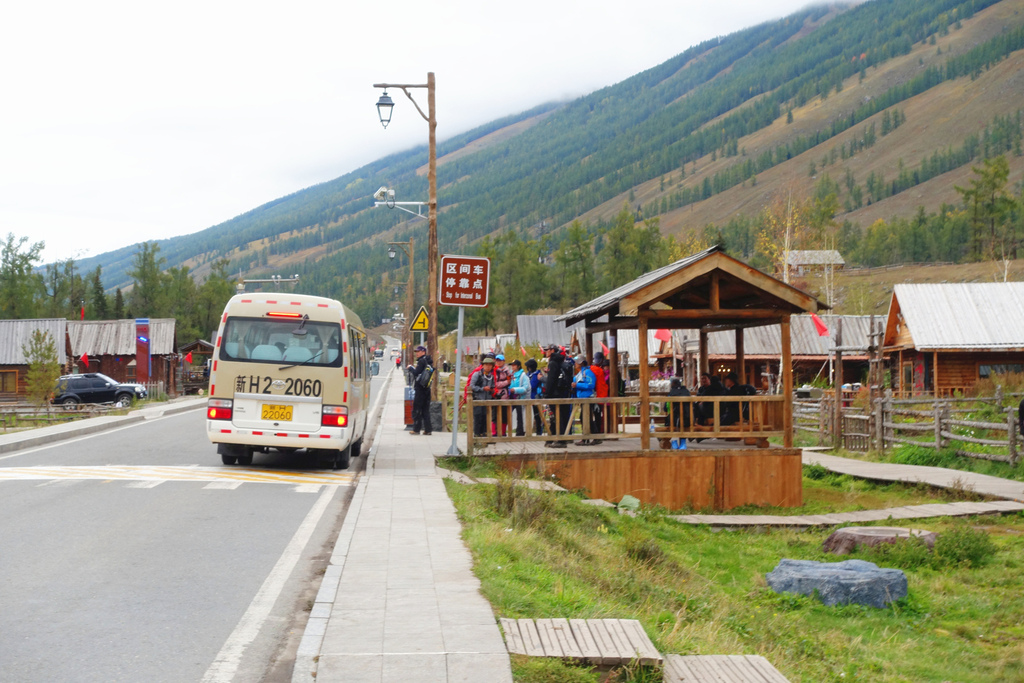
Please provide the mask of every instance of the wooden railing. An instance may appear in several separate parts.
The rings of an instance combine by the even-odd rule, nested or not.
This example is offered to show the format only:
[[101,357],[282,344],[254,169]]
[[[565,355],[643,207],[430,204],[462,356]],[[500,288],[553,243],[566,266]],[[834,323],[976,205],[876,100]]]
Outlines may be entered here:
[[[651,425],[638,425],[631,415],[639,414],[637,397],[549,399],[528,399],[474,401],[470,395],[466,403],[467,453],[472,454],[475,446],[481,443],[513,443],[636,438],[653,425],[654,431],[649,438],[665,441],[674,438],[700,439],[717,438],[743,439],[750,445],[766,446],[768,437],[784,437],[784,396],[661,396],[650,400],[652,416]],[[551,433],[551,415],[556,406],[569,411],[566,433]],[[487,408],[486,433],[483,437],[474,434],[473,407]],[[524,436],[516,436],[507,422],[513,407],[522,407]],[[592,434],[590,420],[592,406],[602,406],[604,431]],[[535,405],[542,416],[540,435],[536,434]],[[736,420],[723,425],[723,416],[734,415]],[[493,412],[497,436],[491,436]]]

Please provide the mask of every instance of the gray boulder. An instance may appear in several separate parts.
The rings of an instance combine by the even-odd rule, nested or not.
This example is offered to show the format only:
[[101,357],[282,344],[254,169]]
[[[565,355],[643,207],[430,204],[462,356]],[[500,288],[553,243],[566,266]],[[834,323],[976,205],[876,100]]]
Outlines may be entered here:
[[861,560],[850,560],[834,563],[825,563],[801,560],[782,559],[774,570],[766,575],[768,585],[777,593],[785,592],[812,595],[817,591],[818,597],[825,605],[850,604],[861,604],[880,608],[907,596],[907,578],[902,570],[887,568],[880,568],[873,563]]

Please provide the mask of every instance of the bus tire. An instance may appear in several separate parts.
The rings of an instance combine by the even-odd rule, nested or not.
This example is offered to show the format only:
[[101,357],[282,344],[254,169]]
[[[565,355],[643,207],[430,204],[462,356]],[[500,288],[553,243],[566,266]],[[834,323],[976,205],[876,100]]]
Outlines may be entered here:
[[353,448],[351,444],[343,450],[338,451],[334,463],[333,469],[337,470],[341,469],[346,471],[349,467]]
[[253,461],[253,453],[251,449],[246,449],[245,453],[237,457],[237,464],[240,466],[250,466]]
[[362,443],[362,439],[361,439],[354,442],[351,447],[351,458],[356,458],[360,457],[361,453]]
[[235,465],[238,459],[238,457],[225,454],[221,454],[222,462],[225,465]]

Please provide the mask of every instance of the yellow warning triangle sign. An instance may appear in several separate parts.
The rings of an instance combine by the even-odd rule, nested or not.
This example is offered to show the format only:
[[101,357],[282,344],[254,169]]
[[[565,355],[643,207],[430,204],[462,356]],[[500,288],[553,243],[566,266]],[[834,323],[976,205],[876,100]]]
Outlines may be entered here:
[[410,328],[413,331],[429,331],[429,317],[425,308],[426,307],[421,306],[420,310],[414,318]]

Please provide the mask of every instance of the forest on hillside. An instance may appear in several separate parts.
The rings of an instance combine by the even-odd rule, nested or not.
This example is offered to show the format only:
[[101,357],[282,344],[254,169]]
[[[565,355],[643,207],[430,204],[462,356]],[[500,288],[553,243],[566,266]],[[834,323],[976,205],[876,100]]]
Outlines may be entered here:
[[[440,251],[492,255],[508,282],[520,285],[491,311],[475,313],[471,322],[481,329],[508,328],[509,310],[565,309],[619,280],[616,264],[624,255],[640,267],[686,254],[687,249],[720,241],[734,254],[770,271],[773,257],[770,236],[780,220],[794,229],[795,241],[809,248],[839,248],[849,263],[873,265],[903,261],[956,261],[1008,257],[1018,249],[1020,188],[1010,186],[997,159],[1021,156],[1022,114],[996,116],[979,129],[888,170],[856,178],[842,162],[881,143],[907,122],[906,101],[953,79],[970,82],[1024,46],[1024,17],[958,50],[942,51],[941,44],[997,0],[875,0],[851,7],[819,6],[692,47],[665,63],[569,103],[545,105],[445,141],[438,148],[441,157],[514,123],[535,121],[521,133],[468,154],[456,155],[438,167]],[[399,188],[402,198],[426,196],[425,147],[391,156],[329,182],[281,198],[195,235],[154,243],[168,267],[207,272],[215,263],[219,273],[267,274],[285,257],[288,271],[300,273],[302,291],[343,299],[368,319],[389,316],[402,297],[393,290],[408,276],[401,259],[388,260],[381,239],[403,240],[417,234],[417,263],[423,263],[426,247],[423,224],[405,222],[397,212],[371,208],[370,193],[382,184]],[[759,175],[810,150],[820,151],[805,171],[815,181],[812,194],[772,198],[756,215],[737,215],[723,225],[693,226],[679,238],[661,236],[659,216],[741,185],[757,185]],[[910,54],[916,46],[935,46],[936,61],[810,131],[805,130],[770,148],[747,152],[743,139],[780,121],[792,121],[793,109],[831,97],[891,60]],[[836,222],[837,213],[876,203],[954,169],[977,166],[974,182],[999,190],[966,187],[959,204],[861,227]],[[103,287],[132,286],[137,247],[81,262],[85,273],[102,267]],[[611,199],[628,195],[628,204],[610,221],[582,223],[578,217]],[[658,199],[636,203],[632,189],[650,181],[661,183]],[[725,158],[725,168],[694,181],[698,165]],[[425,273],[417,273],[418,288],[425,293]],[[451,324],[446,310],[440,325]]]

